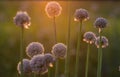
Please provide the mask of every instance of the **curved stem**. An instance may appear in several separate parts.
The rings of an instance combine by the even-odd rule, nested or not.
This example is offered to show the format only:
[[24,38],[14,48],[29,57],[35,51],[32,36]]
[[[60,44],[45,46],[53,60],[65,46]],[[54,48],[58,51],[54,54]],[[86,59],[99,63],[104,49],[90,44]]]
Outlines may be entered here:
[[[70,49],[70,8],[68,8],[69,15],[68,18],[68,31],[67,44],[67,49],[65,62],[65,77],[69,77],[69,69],[70,57],[70,53],[69,55],[70,51],[69,53]],[[70,3],[69,4],[70,6]]]
[[23,58],[23,55],[24,57],[23,52],[23,46],[24,40],[23,42],[24,34],[24,27],[21,27],[20,38],[21,38],[20,41],[20,55],[21,67],[21,73],[20,77],[23,77],[24,76],[23,71],[23,60],[22,62]]
[[87,49],[87,53],[86,64],[85,77],[88,77],[88,70],[89,62],[89,57],[90,49],[89,45],[91,44],[88,44]]
[[100,41],[99,42],[98,55],[98,64],[97,73],[97,77],[101,77],[101,73],[102,63],[102,52],[101,39],[101,30],[99,33]]
[[79,64],[80,58],[79,60],[80,50],[81,39],[81,35],[82,25],[82,21],[80,21],[80,23],[78,35],[77,47],[76,58],[75,73],[75,77],[78,77],[79,69]]

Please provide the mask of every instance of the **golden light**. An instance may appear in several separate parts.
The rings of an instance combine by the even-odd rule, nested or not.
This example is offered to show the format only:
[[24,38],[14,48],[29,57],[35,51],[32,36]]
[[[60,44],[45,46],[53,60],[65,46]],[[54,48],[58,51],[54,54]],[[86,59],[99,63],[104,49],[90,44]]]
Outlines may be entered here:
[[51,67],[53,67],[53,64],[51,63],[48,65]]

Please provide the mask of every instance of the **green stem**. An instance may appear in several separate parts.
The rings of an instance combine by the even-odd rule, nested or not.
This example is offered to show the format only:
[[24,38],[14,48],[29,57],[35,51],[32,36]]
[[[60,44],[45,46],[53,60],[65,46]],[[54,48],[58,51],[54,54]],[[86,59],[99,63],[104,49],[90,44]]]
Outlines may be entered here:
[[[56,27],[55,16],[53,18],[53,22],[54,32],[55,40],[54,38],[55,41],[55,45],[57,42],[57,36]],[[55,77],[58,77],[59,72],[58,71],[59,64],[58,66],[59,62],[59,59],[57,59],[56,62],[55,73]]]
[[31,72],[30,74],[25,75],[25,77],[32,77],[32,76]]
[[79,65],[80,67],[79,63],[80,59],[79,60],[80,50],[81,37],[82,24],[82,21],[80,21],[80,23],[78,35],[77,47],[76,58],[75,73],[75,77],[78,77],[79,71]]
[[67,44],[67,54],[66,52],[67,56],[66,54],[65,67],[65,77],[69,77],[69,70],[70,58],[70,53],[69,55],[70,51],[69,53],[70,49],[70,7],[68,10],[69,14],[68,19],[68,31]]
[[23,44],[24,40],[23,42],[24,34],[24,27],[21,27],[20,38],[21,38],[20,41],[20,55],[21,67],[21,73],[20,77],[23,77],[24,76],[23,71],[23,60],[22,62],[23,58],[23,55],[24,57],[23,52]]
[[91,44],[88,44],[87,49],[87,53],[86,64],[85,77],[88,77],[88,70],[89,62],[89,57],[90,49],[89,45]]
[[99,32],[100,41],[99,42],[98,55],[98,66],[97,73],[97,77],[101,77],[101,73],[102,63],[102,52],[101,39],[101,32]]
[[56,66],[55,73],[55,77],[58,77],[59,76],[58,73],[59,75],[58,71],[59,63],[59,59],[57,59],[56,62]]
[[48,67],[48,77],[51,77],[51,69],[52,68]]
[[57,42],[57,34],[56,27],[55,16],[53,18],[53,23],[54,31],[54,35],[55,45]]
[[34,77],[37,77],[35,73],[34,72]]
[[42,77],[42,74],[38,74],[38,75],[35,76],[37,77]]

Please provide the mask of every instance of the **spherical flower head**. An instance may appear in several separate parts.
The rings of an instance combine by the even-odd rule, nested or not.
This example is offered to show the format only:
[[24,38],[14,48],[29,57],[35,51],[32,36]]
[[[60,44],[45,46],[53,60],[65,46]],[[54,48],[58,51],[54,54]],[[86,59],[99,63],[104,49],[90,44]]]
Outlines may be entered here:
[[43,54],[44,52],[44,48],[42,44],[38,42],[33,42],[29,44],[26,48],[26,53],[29,57],[33,57],[34,55]]
[[96,28],[100,28],[101,29],[106,27],[107,25],[107,20],[105,18],[101,17],[100,17],[96,19],[94,23],[94,25]]
[[[23,73],[28,74],[32,72],[31,69],[30,64],[30,60],[26,59],[21,60],[23,61]],[[21,62],[19,62],[17,66],[18,73],[21,74]]]
[[33,72],[37,74],[43,74],[47,72],[48,70],[45,63],[44,59],[44,55],[42,54],[38,55],[33,56],[33,57],[30,62],[30,64],[32,71]]
[[30,20],[31,19],[26,11],[18,11],[16,15],[13,19],[14,19],[14,23],[18,26],[23,27],[27,29],[28,29],[31,23]]
[[85,20],[89,19],[88,11],[84,9],[80,8],[81,9],[76,9],[74,16],[74,21],[85,21]]
[[51,18],[59,16],[61,14],[62,8],[59,3],[55,1],[50,1],[52,2],[48,2],[45,8],[45,10],[49,18],[50,17]]
[[67,47],[67,46],[62,43],[58,43],[56,44],[52,47],[52,51],[51,51],[56,58],[65,58],[66,57]]
[[96,38],[96,35],[92,32],[86,32],[85,34],[84,32],[83,41],[85,41],[87,43],[91,44],[95,42]]
[[48,53],[47,52],[44,56],[45,62],[47,66],[53,67],[53,63],[55,62],[55,58],[52,54]]
[[[108,39],[104,36],[102,36],[101,39],[101,44],[102,48],[106,48],[109,44],[108,43]],[[95,44],[97,47],[98,49],[99,47],[100,37],[97,37]]]

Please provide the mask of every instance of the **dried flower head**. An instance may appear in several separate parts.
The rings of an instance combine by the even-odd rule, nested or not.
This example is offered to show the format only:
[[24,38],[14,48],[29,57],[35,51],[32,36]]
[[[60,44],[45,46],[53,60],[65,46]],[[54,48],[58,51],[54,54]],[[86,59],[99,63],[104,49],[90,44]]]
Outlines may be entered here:
[[37,74],[43,74],[47,72],[48,71],[48,67],[47,69],[44,58],[44,55],[41,54],[39,55],[32,56],[34,57],[31,59],[30,64],[32,71],[33,72]]
[[24,28],[28,29],[28,28],[30,25],[31,24],[30,19],[31,19],[26,11],[18,11],[16,15],[13,19],[14,19],[14,23],[18,26],[24,27]]
[[88,11],[84,9],[80,8],[81,9],[76,9],[74,16],[74,21],[81,21],[89,19]]
[[67,48],[66,45],[65,45],[62,43],[58,43],[56,44],[52,47],[52,51],[51,51],[56,58],[65,58],[66,56],[66,52]]
[[33,42],[29,44],[26,48],[26,53],[29,57],[33,57],[34,55],[43,54],[44,52],[44,48],[42,44],[38,42]]
[[84,32],[83,41],[87,42],[85,43],[90,43],[90,44],[94,43],[96,39],[96,35],[92,32],[86,32],[85,34]]
[[101,29],[106,27],[107,25],[107,20],[105,18],[101,17],[100,17],[96,19],[94,23],[94,26],[97,28],[101,28]]
[[[28,59],[24,59],[22,60],[23,62],[23,72],[26,74],[28,74],[32,72],[31,69],[30,65],[30,61]],[[18,73],[21,74],[21,62],[19,62],[17,66]]]
[[47,66],[53,67],[53,63],[55,62],[55,59],[52,54],[48,53],[47,52],[44,56],[45,62]]
[[[109,44],[108,43],[108,39],[104,36],[102,36],[101,39],[101,44],[102,48],[106,48]],[[97,37],[96,41],[95,42],[96,47],[97,46],[98,49],[99,47],[100,37]]]
[[50,18],[59,16],[61,14],[62,8],[59,3],[55,1],[50,1],[52,2],[48,2],[45,8],[46,14],[47,12],[48,17],[50,17]]

